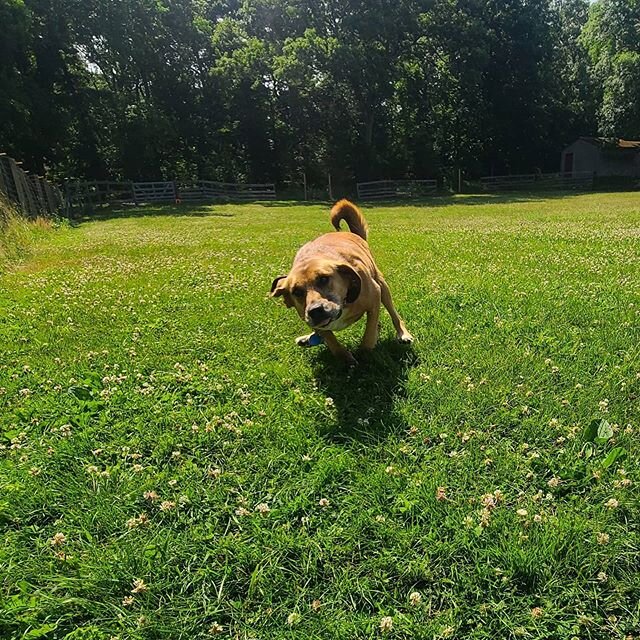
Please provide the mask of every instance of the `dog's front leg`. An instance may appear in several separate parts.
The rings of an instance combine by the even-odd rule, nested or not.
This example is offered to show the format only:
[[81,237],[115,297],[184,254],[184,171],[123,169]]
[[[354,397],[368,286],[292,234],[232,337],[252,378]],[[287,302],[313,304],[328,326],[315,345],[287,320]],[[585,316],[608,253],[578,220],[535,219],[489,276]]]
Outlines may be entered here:
[[373,300],[370,307],[367,312],[366,328],[362,339],[360,347],[365,350],[371,350],[375,348],[379,337],[380,325],[379,321],[381,300],[381,290],[377,286],[372,293]]
[[345,361],[349,366],[353,366],[357,365],[357,362],[351,353],[342,345],[339,342],[332,331],[317,330],[317,333],[321,335],[332,354],[337,357]]
[[380,328],[379,320],[380,312],[380,306],[378,301],[372,308],[367,311],[366,328],[361,343],[360,347],[365,350],[371,350],[375,348],[378,340]]

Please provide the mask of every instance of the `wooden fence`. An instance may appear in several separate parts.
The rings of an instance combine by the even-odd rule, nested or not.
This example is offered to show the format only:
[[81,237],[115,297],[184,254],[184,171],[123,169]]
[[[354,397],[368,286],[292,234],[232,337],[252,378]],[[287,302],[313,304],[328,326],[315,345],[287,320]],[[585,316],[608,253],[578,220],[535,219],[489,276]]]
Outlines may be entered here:
[[178,197],[181,201],[203,201],[222,198],[226,199],[243,201],[260,200],[272,200],[276,198],[276,193],[275,184],[271,183],[259,184],[224,183],[209,181],[198,181],[188,184],[180,184],[179,188]]
[[40,216],[52,215],[61,210],[64,202],[62,195],[58,187],[42,177],[30,174],[21,167],[19,163],[9,156],[3,153],[0,156],[0,189],[16,206],[26,217],[33,218]]
[[381,181],[363,182],[357,183],[357,191],[358,199],[365,200],[403,198],[409,198],[418,197],[434,193],[437,189],[437,180],[379,180]]
[[146,202],[175,202],[177,199],[177,187],[175,182],[171,181],[150,181],[146,182],[134,182],[130,184],[133,191],[133,199],[135,203]]
[[594,185],[594,174],[590,172],[574,172],[570,173],[546,173],[494,176],[488,176],[480,178],[481,185],[486,191],[527,190],[577,189],[581,190],[592,189]]
[[[66,204],[68,214],[75,208],[91,208],[97,205],[115,203],[137,204],[160,202],[203,202],[221,199],[234,201],[272,200],[276,198],[275,184],[243,184],[218,182],[202,180],[189,182],[163,181],[136,182],[130,181],[70,181],[66,183],[64,197],[58,187],[40,176],[31,175],[21,168],[20,164],[6,154],[0,154],[0,189],[26,216],[34,218],[40,215],[49,215],[61,210]],[[565,189],[585,190],[594,188],[594,176],[591,172],[573,173],[528,174],[481,177],[480,182],[483,189],[487,191]],[[357,197],[361,200],[408,198],[418,197],[434,193],[437,189],[437,180],[381,180],[357,183]]]
[[242,201],[276,199],[275,184],[239,184],[208,181],[197,181],[186,183],[170,181],[129,182],[97,181],[88,182],[79,181],[65,183],[65,193],[68,209],[76,207],[91,207],[102,204],[119,203],[135,204],[169,202],[204,202],[219,199]]
[[75,206],[84,206],[88,207],[100,204],[118,203],[127,202],[135,202],[133,182],[99,181],[86,182],[82,181],[67,181],[64,186],[64,191],[67,208]]

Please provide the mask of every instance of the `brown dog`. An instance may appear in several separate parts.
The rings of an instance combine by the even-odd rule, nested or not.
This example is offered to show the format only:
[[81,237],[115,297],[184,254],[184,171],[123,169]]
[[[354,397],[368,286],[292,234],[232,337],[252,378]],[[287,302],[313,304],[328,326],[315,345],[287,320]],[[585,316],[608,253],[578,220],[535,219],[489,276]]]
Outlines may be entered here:
[[[278,277],[272,282],[271,297],[282,296],[286,307],[295,307],[299,315],[316,333],[322,337],[332,353],[352,364],[356,362],[351,353],[340,344],[333,333],[346,328],[367,314],[366,327],[361,346],[365,350],[373,349],[378,341],[380,304],[384,305],[390,315],[399,341],[403,343],[411,343],[413,339],[394,307],[388,286],[374,261],[367,242],[368,227],[361,213],[354,204],[344,199],[337,202],[331,211],[330,220],[338,232],[328,233],[304,245],[295,256],[292,268],[288,275]],[[312,334],[296,338],[297,345],[310,346]],[[340,232],[341,219],[347,222],[350,232]]]

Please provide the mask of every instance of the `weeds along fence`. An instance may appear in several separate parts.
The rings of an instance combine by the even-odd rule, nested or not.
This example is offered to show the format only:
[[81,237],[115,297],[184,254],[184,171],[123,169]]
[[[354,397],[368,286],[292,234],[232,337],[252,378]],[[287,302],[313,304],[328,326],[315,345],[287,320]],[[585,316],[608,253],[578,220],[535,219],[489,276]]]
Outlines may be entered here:
[[33,175],[23,169],[16,160],[4,153],[0,153],[0,189],[24,216],[31,219],[35,219],[39,216],[47,216],[55,214],[63,208],[64,199],[60,190],[57,186],[40,176]]
[[363,201],[381,199],[410,198],[414,198],[434,194],[437,190],[437,180],[429,179],[431,180],[383,180],[357,183],[357,193],[358,199]]
[[192,203],[216,200],[242,201],[271,200],[276,198],[275,184],[250,184],[228,183],[201,180],[189,182],[167,181],[126,182],[104,181],[75,181],[65,183],[65,194],[68,212],[72,213],[75,209],[85,209],[107,204],[175,203],[186,202]]
[[571,173],[550,173],[544,174],[540,173],[515,175],[487,176],[480,178],[481,187],[487,191],[528,190],[554,190],[558,189],[567,190],[590,190],[594,188],[595,176],[593,172],[573,172]]

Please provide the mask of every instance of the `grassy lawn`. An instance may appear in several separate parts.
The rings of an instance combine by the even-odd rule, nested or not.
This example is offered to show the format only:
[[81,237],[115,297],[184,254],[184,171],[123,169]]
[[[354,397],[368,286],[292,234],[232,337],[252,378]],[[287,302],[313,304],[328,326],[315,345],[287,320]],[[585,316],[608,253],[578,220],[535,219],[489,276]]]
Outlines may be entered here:
[[[329,229],[327,206],[291,204],[148,208],[40,235],[28,260],[0,276],[0,637],[90,640],[229,637],[240,639],[479,638],[636,638],[640,631],[640,195],[592,194],[549,197],[468,197],[436,199],[422,205],[364,207],[373,251],[416,344],[409,348],[397,345],[385,311],[380,346],[353,371],[336,364],[323,347],[302,351],[293,342],[305,329],[295,313],[267,296],[273,277],[287,271],[298,245]],[[355,349],[364,324],[340,335]]]

